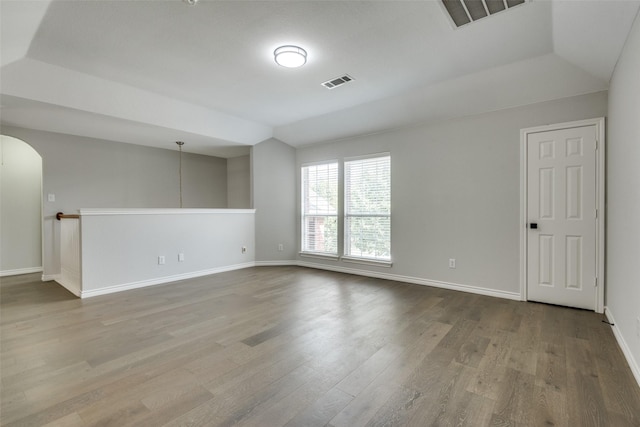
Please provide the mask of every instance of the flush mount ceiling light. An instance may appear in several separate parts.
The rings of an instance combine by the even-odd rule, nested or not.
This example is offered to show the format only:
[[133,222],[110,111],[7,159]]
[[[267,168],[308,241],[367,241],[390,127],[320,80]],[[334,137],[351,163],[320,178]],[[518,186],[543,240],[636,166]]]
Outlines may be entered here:
[[195,5],[198,1],[199,0],[182,0],[186,3],[191,6]]
[[274,58],[276,63],[281,66],[289,68],[296,68],[301,66],[306,63],[307,53],[305,50],[299,47],[291,45],[285,45],[277,48],[274,52]]

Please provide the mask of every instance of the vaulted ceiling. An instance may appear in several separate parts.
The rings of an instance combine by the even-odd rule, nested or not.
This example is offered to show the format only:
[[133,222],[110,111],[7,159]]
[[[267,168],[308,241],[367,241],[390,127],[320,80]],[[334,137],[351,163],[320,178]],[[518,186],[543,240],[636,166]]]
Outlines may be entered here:
[[[250,146],[272,137],[294,146],[376,132],[418,122],[436,121],[608,89],[611,74],[640,5],[640,1],[531,1],[456,29],[440,1],[242,1],[200,0],[194,7],[181,0],[152,1],[57,0],[49,1],[0,0],[1,31],[0,114],[2,124],[172,149],[174,140],[185,140],[185,151],[228,157],[245,153]],[[300,69],[285,69],[273,61],[273,49],[286,44],[302,45],[308,52],[308,62]],[[347,73],[355,81],[328,91],[320,83]]]

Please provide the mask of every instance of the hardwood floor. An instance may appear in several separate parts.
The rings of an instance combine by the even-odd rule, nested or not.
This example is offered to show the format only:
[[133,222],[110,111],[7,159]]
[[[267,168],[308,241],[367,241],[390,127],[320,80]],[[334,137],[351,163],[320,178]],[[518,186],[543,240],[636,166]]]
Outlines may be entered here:
[[326,426],[640,426],[640,390],[603,316],[590,312],[532,303],[525,303],[401,283],[295,267],[265,267],[247,269],[79,301],[53,282],[41,283],[35,275],[1,279],[1,354],[2,398],[0,420],[3,426]]

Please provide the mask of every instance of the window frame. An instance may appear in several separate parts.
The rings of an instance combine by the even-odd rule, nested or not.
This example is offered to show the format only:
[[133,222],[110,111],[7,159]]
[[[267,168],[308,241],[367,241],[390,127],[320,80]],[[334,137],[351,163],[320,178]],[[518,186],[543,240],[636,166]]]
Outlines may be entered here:
[[[351,262],[378,265],[392,266],[392,244],[391,203],[392,192],[391,179],[391,156],[390,152],[382,152],[361,156],[344,158],[342,163],[343,171],[342,179],[343,187],[343,192],[342,202],[344,207],[342,215],[343,226],[342,238],[343,242],[342,253],[342,259],[347,262]],[[374,212],[364,213],[349,213],[348,193],[349,189],[349,179],[347,175],[348,163],[374,159],[384,159],[388,159],[389,165],[389,183],[388,192],[389,202],[388,213],[378,213]],[[350,248],[349,239],[350,241],[349,218],[388,218],[388,235],[389,237],[388,242],[389,254],[388,258],[377,257],[359,256],[348,252]]]
[[[301,187],[300,191],[301,201],[300,208],[301,206],[300,224],[301,236],[300,243],[301,246],[300,255],[324,258],[339,259],[340,249],[340,176],[341,170],[340,165],[340,161],[336,159],[331,160],[319,161],[315,162],[305,163],[300,166],[300,179]],[[307,214],[305,211],[305,168],[324,165],[328,166],[336,164],[336,186],[335,190],[338,198],[335,214],[325,214],[321,215],[315,214]],[[331,217],[336,219],[336,232],[335,236],[336,248],[335,252],[308,250],[305,244],[307,238],[306,227],[306,219],[310,217],[323,217],[327,218]]]
[[[359,264],[389,268],[393,266],[392,245],[392,226],[391,219],[392,213],[391,205],[392,187],[391,183],[392,173],[391,152],[379,152],[366,155],[323,160],[301,163],[299,167],[300,186],[299,191],[301,212],[298,218],[300,222],[300,247],[299,256],[304,257],[340,261],[347,263]],[[372,258],[346,255],[345,251],[346,247],[346,232],[345,228],[347,224],[345,212],[346,195],[345,174],[345,162],[382,157],[389,157],[389,194],[390,200],[389,213],[381,216],[389,217],[389,259]],[[305,193],[304,168],[311,166],[324,165],[337,164],[337,185],[338,189],[337,210],[337,252],[331,253],[305,250]]]

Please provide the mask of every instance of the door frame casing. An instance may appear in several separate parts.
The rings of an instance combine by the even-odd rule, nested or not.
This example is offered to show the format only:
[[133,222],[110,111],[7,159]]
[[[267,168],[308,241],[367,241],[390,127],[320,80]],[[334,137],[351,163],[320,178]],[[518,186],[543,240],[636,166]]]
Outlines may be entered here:
[[596,126],[596,207],[597,211],[596,226],[596,274],[597,280],[595,309],[596,313],[604,313],[605,265],[605,190],[606,186],[605,177],[605,117],[575,121],[521,129],[520,134],[520,155],[521,159],[520,170],[520,219],[519,224],[521,232],[520,237],[520,296],[522,301],[527,301],[528,233],[527,222],[528,210],[528,184],[527,180],[528,172],[528,160],[527,139],[530,134],[588,126]]

